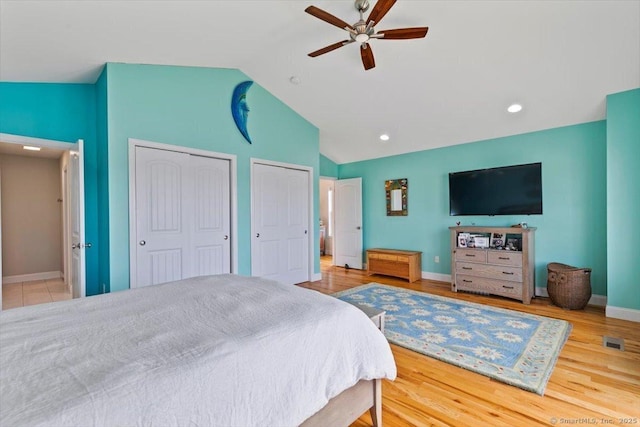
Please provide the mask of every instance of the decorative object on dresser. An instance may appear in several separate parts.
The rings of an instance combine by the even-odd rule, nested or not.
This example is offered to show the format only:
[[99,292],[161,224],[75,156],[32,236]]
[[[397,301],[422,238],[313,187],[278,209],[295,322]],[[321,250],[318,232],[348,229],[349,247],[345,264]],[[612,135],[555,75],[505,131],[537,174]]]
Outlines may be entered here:
[[421,252],[417,251],[413,251],[375,248],[377,249],[367,249],[367,272],[369,275],[376,274],[380,274],[407,279],[411,283],[421,278]]
[[572,328],[571,324],[566,321],[438,296],[398,287],[372,283],[333,294],[332,295],[360,307],[366,306],[386,311],[384,334],[390,342],[417,352],[489,377],[496,380],[542,395],[560,352]]
[[549,263],[547,267],[548,274],[547,287],[548,293],[551,300],[554,305],[567,309],[576,310],[581,310],[585,308],[591,297],[592,293],[590,281],[591,273],[591,268],[580,268],[560,263]]
[[[492,294],[519,300],[528,305],[534,294],[534,272],[535,268],[534,251],[534,240],[535,228],[488,227],[472,226],[450,227],[451,239],[451,260],[452,292],[465,291],[487,294]],[[504,236],[504,240],[507,246],[503,249],[493,248],[463,247],[458,244],[461,233],[468,233],[478,240],[478,236],[490,238],[499,234]]]

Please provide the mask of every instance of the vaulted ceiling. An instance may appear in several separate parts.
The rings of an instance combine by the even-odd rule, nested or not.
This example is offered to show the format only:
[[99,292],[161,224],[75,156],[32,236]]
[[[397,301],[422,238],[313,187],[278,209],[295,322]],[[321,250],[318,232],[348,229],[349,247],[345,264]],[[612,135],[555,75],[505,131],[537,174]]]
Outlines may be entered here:
[[[342,163],[440,147],[603,119],[607,94],[640,87],[640,0],[528,1],[435,1],[399,0],[376,29],[428,26],[430,31],[423,40],[371,40],[377,67],[364,71],[357,42],[313,59],[306,54],[349,37],[347,33],[304,12],[312,4],[352,24],[359,19],[352,0],[317,1],[219,0],[199,1],[49,1],[0,0],[0,81],[93,83],[105,62],[166,64],[240,69],[320,129],[320,152],[338,163]],[[506,113],[507,106],[516,101],[524,106],[518,114]],[[383,132],[391,136],[387,143],[378,138]]]

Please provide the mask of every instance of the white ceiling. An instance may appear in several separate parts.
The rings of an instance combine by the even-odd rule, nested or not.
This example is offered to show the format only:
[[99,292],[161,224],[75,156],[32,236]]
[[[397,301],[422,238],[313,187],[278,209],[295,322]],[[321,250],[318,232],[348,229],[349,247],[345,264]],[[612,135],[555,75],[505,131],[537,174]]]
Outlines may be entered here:
[[35,151],[25,150],[22,144],[10,143],[0,141],[0,155],[4,154],[9,155],[32,157],[47,158],[52,158],[56,159],[61,157],[65,150],[49,147],[42,147],[40,151]]
[[[377,67],[367,72],[363,69],[357,44],[352,44],[314,59],[306,54],[348,37],[347,33],[304,12],[312,4],[352,24],[359,18],[351,0],[317,1],[236,0],[232,1],[123,1],[0,0],[0,81],[94,82],[104,62],[168,64],[240,69],[320,129],[320,152],[339,163],[368,159],[603,119],[607,94],[640,87],[640,0],[575,1],[433,1],[399,0],[376,29],[429,26],[425,40],[372,40]],[[524,104],[523,112],[513,115],[506,113],[506,106],[515,101]],[[385,131],[392,139],[384,144],[377,137]],[[301,84],[289,83],[290,76],[299,76]]]

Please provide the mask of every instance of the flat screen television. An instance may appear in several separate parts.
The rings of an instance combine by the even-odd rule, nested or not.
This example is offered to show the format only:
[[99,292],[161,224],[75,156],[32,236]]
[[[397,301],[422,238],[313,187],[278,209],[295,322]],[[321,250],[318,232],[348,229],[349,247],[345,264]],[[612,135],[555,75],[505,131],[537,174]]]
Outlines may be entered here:
[[450,216],[492,215],[521,215],[542,214],[542,192],[541,163],[527,164],[468,171],[449,173],[449,180]]

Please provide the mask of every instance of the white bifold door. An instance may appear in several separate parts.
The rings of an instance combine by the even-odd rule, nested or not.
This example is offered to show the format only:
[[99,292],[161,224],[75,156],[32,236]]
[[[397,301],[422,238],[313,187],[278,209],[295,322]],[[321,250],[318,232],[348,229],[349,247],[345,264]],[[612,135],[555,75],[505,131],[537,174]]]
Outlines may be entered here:
[[309,226],[309,206],[310,202],[309,171],[255,163],[253,167],[252,198],[253,211],[252,228],[252,275],[271,279],[288,284],[294,284],[309,281],[309,241],[311,230]]
[[229,273],[231,268],[230,243],[230,160],[219,159],[172,151],[141,147],[135,147],[135,185],[136,257],[135,272],[132,276],[132,287],[142,287],[196,276]]

